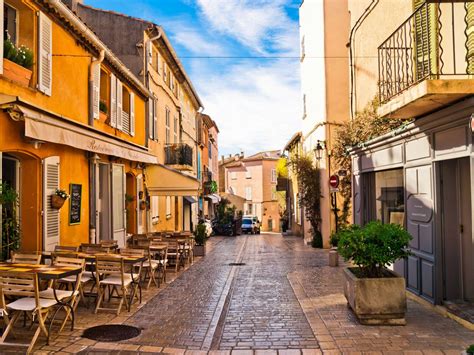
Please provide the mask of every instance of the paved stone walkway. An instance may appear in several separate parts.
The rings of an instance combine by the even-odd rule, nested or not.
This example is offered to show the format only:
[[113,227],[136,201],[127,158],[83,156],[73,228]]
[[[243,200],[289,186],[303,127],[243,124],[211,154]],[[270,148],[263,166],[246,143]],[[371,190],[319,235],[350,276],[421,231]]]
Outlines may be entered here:
[[[233,354],[237,355],[258,354],[304,354],[408,354],[458,354],[474,341],[474,333],[454,322],[413,301],[408,302],[407,327],[377,327],[360,325],[347,307],[342,291],[342,268],[329,268],[327,251],[313,249],[303,244],[301,239],[273,234],[263,234],[259,236],[223,237],[211,238],[206,256],[159,290],[153,287],[144,293],[146,304],[117,316],[105,313],[95,316],[87,309],[80,309],[75,332],[66,330],[52,340],[50,346],[39,346],[38,353],[139,353],[204,354],[208,352],[218,355]],[[143,331],[139,337],[118,343],[99,343],[80,337],[86,327],[105,323],[122,323],[142,327]],[[234,262],[246,264],[241,266],[229,266]],[[38,344],[45,344],[41,337]],[[174,273],[169,273],[170,281]]]

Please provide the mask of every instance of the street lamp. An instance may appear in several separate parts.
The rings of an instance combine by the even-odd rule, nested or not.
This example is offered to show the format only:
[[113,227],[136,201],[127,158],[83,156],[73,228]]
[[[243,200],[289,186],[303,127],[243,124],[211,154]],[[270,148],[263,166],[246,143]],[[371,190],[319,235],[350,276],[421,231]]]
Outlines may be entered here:
[[321,160],[323,156],[324,146],[324,141],[322,141],[318,140],[316,146],[314,150],[315,158],[318,162],[319,161]]

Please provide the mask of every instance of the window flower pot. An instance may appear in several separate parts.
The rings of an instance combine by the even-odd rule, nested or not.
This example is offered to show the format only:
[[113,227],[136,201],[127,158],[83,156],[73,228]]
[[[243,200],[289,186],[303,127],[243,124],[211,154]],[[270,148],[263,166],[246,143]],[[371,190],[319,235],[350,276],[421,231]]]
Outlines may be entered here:
[[355,313],[361,324],[368,325],[406,325],[405,314],[407,306],[405,286],[405,279],[401,277],[389,270],[385,270],[388,277],[376,278],[359,278],[351,271],[357,268],[344,268],[344,275],[345,279],[344,286],[344,293],[349,305]]
[[66,199],[63,198],[57,195],[52,195],[51,200],[51,204],[52,208],[60,210],[64,204],[66,200]]
[[3,75],[7,78],[20,84],[24,86],[28,86],[30,82],[32,75],[32,71],[17,64],[7,59],[3,59]]

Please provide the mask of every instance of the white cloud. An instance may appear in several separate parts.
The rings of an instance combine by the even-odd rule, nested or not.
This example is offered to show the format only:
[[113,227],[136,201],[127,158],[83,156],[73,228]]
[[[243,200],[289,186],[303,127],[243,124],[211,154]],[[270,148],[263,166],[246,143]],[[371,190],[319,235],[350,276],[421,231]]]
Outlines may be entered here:
[[224,56],[228,54],[228,52],[224,45],[212,39],[207,35],[203,34],[201,30],[181,21],[168,21],[166,24],[166,28],[174,28],[177,30],[173,32],[172,38],[173,42],[184,47],[190,52],[195,55],[202,56]]
[[260,53],[265,53],[276,46],[278,48],[280,44],[278,39],[285,36],[285,32],[292,27],[292,22],[285,10],[285,0],[196,0],[203,14],[214,29],[231,36],[237,40],[242,44]]
[[241,148],[248,154],[263,150],[281,149],[294,132],[299,130],[300,117],[301,118],[298,63],[290,63],[286,60],[270,63],[258,64],[246,62],[234,65],[226,74],[220,75],[216,73],[200,71],[200,75],[195,78],[205,105],[205,112],[215,119],[220,129],[219,142],[219,149],[222,154],[237,153]]

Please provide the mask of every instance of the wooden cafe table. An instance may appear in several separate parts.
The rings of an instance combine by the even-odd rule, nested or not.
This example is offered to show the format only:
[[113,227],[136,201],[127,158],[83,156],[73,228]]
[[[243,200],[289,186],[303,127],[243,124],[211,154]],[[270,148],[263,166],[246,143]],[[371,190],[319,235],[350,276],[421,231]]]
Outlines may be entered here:
[[[30,264],[16,263],[0,262],[0,272],[7,271],[5,272],[28,273],[36,273],[39,279],[46,280],[58,280],[67,277],[76,275],[78,277],[83,269],[71,266],[60,266],[37,264],[38,265]],[[55,300],[59,306],[51,319],[49,327],[49,334],[53,323],[60,309],[67,308],[71,315],[71,330],[74,330],[75,312],[71,304],[58,299],[55,286],[53,289],[53,293]],[[75,290],[71,290],[71,298],[73,295]]]

